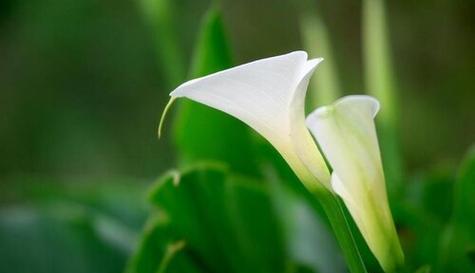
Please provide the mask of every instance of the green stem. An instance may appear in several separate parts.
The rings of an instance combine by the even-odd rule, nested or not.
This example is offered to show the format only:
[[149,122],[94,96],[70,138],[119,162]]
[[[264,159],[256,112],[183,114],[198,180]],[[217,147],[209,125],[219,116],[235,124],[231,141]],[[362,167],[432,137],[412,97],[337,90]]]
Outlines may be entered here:
[[353,236],[348,222],[346,218],[340,201],[337,196],[328,191],[313,192],[320,202],[328,218],[335,235],[340,246],[344,257],[351,273],[367,273],[365,266]]

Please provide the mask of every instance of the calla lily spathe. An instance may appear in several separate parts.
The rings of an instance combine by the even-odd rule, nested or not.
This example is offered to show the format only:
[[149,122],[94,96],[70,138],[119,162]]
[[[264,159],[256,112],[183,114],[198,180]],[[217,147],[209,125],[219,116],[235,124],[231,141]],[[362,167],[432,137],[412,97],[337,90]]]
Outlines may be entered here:
[[179,86],[169,95],[173,98],[185,97],[222,111],[235,117],[244,122],[259,133],[273,145],[288,163],[303,183],[311,190],[319,189],[323,186],[330,189],[330,176],[324,160],[305,125],[304,105],[306,92],[310,76],[322,59],[307,60],[307,54],[301,50],[284,55],[263,59],[242,65],[187,82]]
[[[305,120],[305,96],[310,77],[313,72],[322,59],[307,59],[307,54],[301,50],[287,54],[259,60],[186,82],[175,89],[170,95],[173,100],[180,97],[185,97],[222,111],[244,122],[259,133],[271,143],[283,157],[299,178],[310,191],[317,192],[316,196],[330,196],[335,200],[335,192],[342,198],[371,250],[386,272],[392,272],[403,260],[403,255],[395,229],[388,203],[380,154],[373,119],[379,108],[377,100],[368,96],[349,96],[341,99],[329,106],[319,108]],[[307,127],[308,125],[333,169],[331,177],[328,168]],[[327,204],[329,212],[340,214],[342,209],[332,201]],[[342,239],[343,244],[354,239],[350,235]],[[339,219],[332,221],[338,225],[346,222]]]
[[384,176],[374,122],[374,118],[379,110],[379,102],[372,97],[362,95],[346,96],[329,106],[320,107],[308,116],[306,122],[310,130],[317,140],[322,150],[333,169],[332,178],[332,188],[343,200],[371,250],[386,272],[392,272],[398,265],[402,264],[404,259],[395,228],[388,203]]

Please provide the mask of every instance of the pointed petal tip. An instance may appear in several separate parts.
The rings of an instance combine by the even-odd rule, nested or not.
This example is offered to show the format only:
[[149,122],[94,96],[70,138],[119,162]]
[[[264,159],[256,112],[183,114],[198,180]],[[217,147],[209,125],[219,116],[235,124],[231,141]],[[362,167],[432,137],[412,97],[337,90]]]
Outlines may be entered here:
[[205,77],[200,77],[202,78],[198,78],[187,81],[183,83],[174,89],[169,95],[174,99],[174,98],[183,97],[187,95],[187,87],[197,82],[203,78]]
[[322,58],[316,58],[308,60],[306,64],[307,68],[307,70],[309,70],[313,69],[321,63],[324,59]]
[[301,81],[307,77],[308,77],[314,72],[316,68],[323,60],[323,58],[315,58],[313,59],[307,60],[303,67],[302,71],[301,72],[301,77],[300,81]]
[[313,62],[312,61],[317,63],[317,64],[325,60],[324,59],[323,57],[318,57],[316,58],[310,59],[309,62]]
[[[318,58],[307,61],[308,57],[308,53],[302,50],[297,50],[299,51],[294,51],[284,54],[265,58],[256,60],[236,66],[220,71],[198,78],[193,79],[185,82],[180,85],[173,90],[170,94],[171,97],[187,97],[195,91],[192,87],[195,84],[201,81],[218,75],[222,75],[231,71],[239,69],[259,63],[266,62],[277,59],[299,59],[303,61],[311,62],[315,66],[323,60],[322,58]],[[314,67],[312,67],[306,70],[309,71]]]

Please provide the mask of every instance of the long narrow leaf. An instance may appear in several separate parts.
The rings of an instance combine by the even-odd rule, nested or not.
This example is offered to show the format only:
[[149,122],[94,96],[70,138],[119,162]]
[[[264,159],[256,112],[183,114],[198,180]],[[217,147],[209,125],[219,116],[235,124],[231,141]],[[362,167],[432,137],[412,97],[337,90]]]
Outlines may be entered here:
[[446,237],[441,247],[441,251],[439,259],[439,265],[436,272],[451,272],[458,273],[475,271],[475,260],[474,256],[475,250],[475,235],[473,231],[475,230],[475,205],[475,149],[472,148],[469,152],[461,167],[455,190],[453,218],[450,226],[447,228]]
[[300,29],[304,47],[312,57],[324,57],[324,63],[318,68],[318,72],[312,77],[309,88],[311,88],[310,92],[312,109],[319,106],[330,104],[342,95],[340,84],[338,78],[333,49],[326,25],[318,11],[311,5],[305,5],[302,9],[300,23]]
[[184,59],[177,33],[177,29],[175,19],[178,18],[174,0],[141,0],[144,17],[153,32],[153,36],[157,50],[158,62],[163,69],[163,72],[167,81],[167,86],[172,87],[177,85],[185,79],[186,72]]
[[366,90],[372,95],[376,97],[380,100],[382,106],[377,120],[378,124],[383,160],[388,183],[388,189],[391,198],[394,192],[398,190],[402,181],[403,173],[402,161],[400,152],[398,130],[398,100],[396,88],[388,34],[387,20],[384,7],[384,0],[363,0],[363,38],[364,60],[366,79]]
[[[225,114],[190,101],[180,101],[174,130],[175,136],[175,141],[183,163],[188,163],[198,160],[217,160],[225,162],[234,169],[242,173],[253,174],[257,173],[257,165],[252,150],[252,141],[249,129],[241,122]],[[217,9],[211,8],[204,18],[198,39],[192,65],[191,78],[199,77],[228,68],[232,65],[231,54],[220,13]]]

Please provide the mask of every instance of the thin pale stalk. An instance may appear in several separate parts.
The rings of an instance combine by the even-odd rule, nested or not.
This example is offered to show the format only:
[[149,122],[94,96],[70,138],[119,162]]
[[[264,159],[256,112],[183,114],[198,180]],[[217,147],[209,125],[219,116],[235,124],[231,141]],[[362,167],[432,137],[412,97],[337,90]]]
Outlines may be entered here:
[[318,72],[312,78],[309,86],[310,90],[311,103],[312,109],[319,106],[329,104],[337,99],[342,94],[338,78],[335,60],[329,35],[327,28],[322,18],[312,6],[309,5],[303,9],[300,21],[300,30],[305,50],[309,52],[310,56],[322,56],[325,58],[324,65],[319,68]]
[[388,187],[390,195],[399,189],[402,178],[403,169],[399,146],[398,125],[398,99],[395,84],[393,67],[389,42],[389,34],[387,26],[387,21],[384,4],[384,0],[363,0],[363,43],[366,83],[366,89],[368,93],[376,97],[380,100],[382,106],[377,120],[381,139],[381,146],[386,175],[388,182]]

